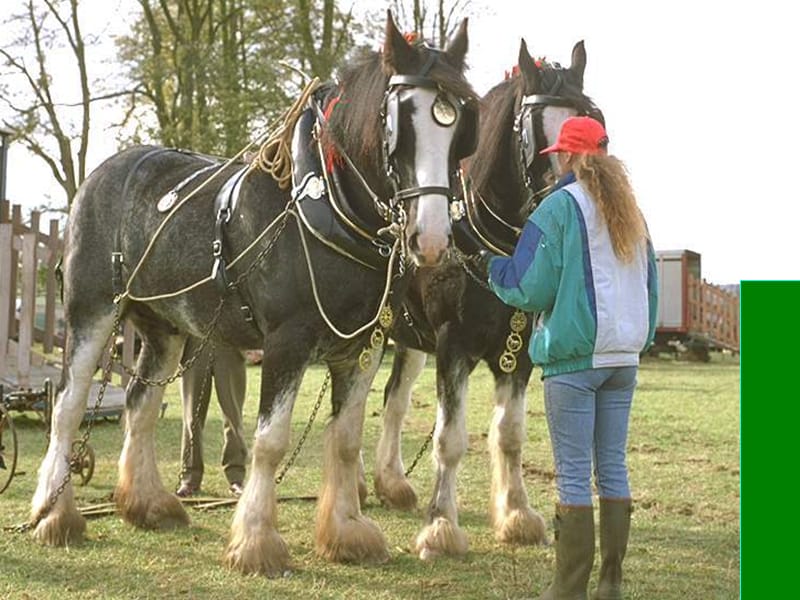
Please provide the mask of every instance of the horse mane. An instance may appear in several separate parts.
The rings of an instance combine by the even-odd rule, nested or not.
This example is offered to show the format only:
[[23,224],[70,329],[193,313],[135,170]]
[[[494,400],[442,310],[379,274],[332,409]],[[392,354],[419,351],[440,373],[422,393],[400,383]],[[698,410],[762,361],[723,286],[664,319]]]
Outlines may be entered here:
[[[475,188],[479,190],[487,190],[497,162],[502,159],[510,146],[506,139],[512,132],[512,121],[514,117],[515,100],[519,94],[517,89],[522,87],[522,78],[518,77],[506,80],[494,86],[481,100],[481,109],[478,145],[474,154],[469,160],[469,175]],[[481,160],[472,160],[478,156]]]
[[[338,85],[334,88],[327,102],[338,96],[337,104],[330,114],[323,133],[323,144],[344,150],[354,162],[368,169],[382,169],[381,159],[382,125],[380,114],[390,75],[386,70],[381,52],[363,49],[339,69]],[[464,77],[460,69],[455,68],[447,62],[447,56],[443,51],[428,74],[442,88],[468,102],[478,102],[477,95]],[[433,50],[423,44],[414,44],[415,53],[414,59],[404,71],[416,74],[424,64]]]

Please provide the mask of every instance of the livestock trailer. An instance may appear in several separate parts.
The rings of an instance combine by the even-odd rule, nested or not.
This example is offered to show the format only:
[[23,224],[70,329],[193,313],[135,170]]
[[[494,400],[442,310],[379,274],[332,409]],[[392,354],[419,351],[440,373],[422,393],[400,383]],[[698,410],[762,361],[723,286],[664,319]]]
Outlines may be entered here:
[[707,349],[726,350],[739,353],[739,296],[736,289],[732,290],[706,282],[702,275],[700,254],[690,250],[664,250],[656,252],[659,281],[659,303],[655,350],[674,349],[681,346],[707,353]]

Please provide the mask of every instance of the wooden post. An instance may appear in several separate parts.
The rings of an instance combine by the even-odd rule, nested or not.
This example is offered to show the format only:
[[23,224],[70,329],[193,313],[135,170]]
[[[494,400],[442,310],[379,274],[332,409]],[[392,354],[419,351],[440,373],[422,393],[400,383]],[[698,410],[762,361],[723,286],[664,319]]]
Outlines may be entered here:
[[31,352],[32,348],[36,298],[36,252],[37,246],[36,233],[24,233],[22,237],[22,283],[21,306],[19,326],[18,371],[19,385],[25,387],[30,385]]
[[53,352],[56,320],[56,307],[58,299],[57,293],[56,266],[59,256],[58,246],[59,224],[57,220],[52,219],[49,225],[49,238],[47,242],[49,253],[47,260],[47,266],[45,288],[45,314],[43,348],[44,352],[49,354]]
[[8,370],[7,357],[9,350],[9,344],[11,316],[14,312],[9,309],[13,306],[11,293],[12,285],[10,262],[11,264],[12,234],[12,225],[7,222],[0,222],[0,376],[4,375]]
[[[17,336],[18,332],[18,326],[16,318],[17,280],[18,274],[19,252],[14,246],[12,236],[12,245],[10,255],[10,267],[9,269],[11,285],[11,302],[9,308],[9,337],[13,338]],[[23,232],[21,205],[13,205],[11,220],[13,234],[17,235]]]

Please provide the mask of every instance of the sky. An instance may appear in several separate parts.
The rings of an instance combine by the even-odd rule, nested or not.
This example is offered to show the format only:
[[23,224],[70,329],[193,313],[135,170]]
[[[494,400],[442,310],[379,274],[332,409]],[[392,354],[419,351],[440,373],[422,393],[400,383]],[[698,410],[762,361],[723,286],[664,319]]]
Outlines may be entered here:
[[[525,39],[531,55],[569,65],[573,45],[583,39],[588,56],[583,87],[605,114],[611,151],[626,163],[657,250],[688,249],[701,254],[703,278],[712,283],[725,284],[754,279],[800,279],[800,261],[792,241],[798,235],[799,193],[792,180],[800,138],[797,111],[798,66],[789,61],[800,60],[800,40],[790,2],[775,0],[751,2],[704,0],[673,0],[669,2],[577,0],[547,2],[528,0],[471,0],[468,7],[470,44],[468,77],[481,95],[503,78],[504,71],[516,64],[521,38]],[[7,197],[16,203],[35,204],[47,195],[60,201],[62,195],[45,166],[12,143],[9,154]],[[127,28],[126,13],[135,0],[82,0],[80,12],[84,31],[106,38]],[[116,149],[115,135],[105,128],[117,116],[107,110],[95,116],[95,127],[90,149],[89,166],[93,168]],[[387,2],[355,0],[356,11],[386,8]],[[98,59],[109,58],[114,49],[107,45],[105,51],[94,54]],[[98,63],[90,66],[99,78],[108,67]],[[4,0],[5,13],[23,0]],[[382,41],[382,31],[376,31],[376,45]]]

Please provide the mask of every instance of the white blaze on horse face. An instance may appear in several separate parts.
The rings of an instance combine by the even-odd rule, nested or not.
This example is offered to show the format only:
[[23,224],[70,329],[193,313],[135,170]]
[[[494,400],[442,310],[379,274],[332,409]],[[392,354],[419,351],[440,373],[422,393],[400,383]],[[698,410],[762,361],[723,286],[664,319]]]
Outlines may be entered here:
[[[555,143],[557,139],[562,125],[566,119],[578,113],[572,108],[556,106],[546,106],[542,113],[542,125],[547,147]],[[551,167],[558,177],[564,174],[558,161],[558,153],[552,153],[548,155],[551,162]]]
[[[415,106],[412,119],[415,135],[414,169],[416,174],[416,184],[421,187],[433,186],[450,188],[450,165],[451,145],[458,127],[457,123],[447,126],[440,125],[433,119],[432,108],[439,93],[437,90],[415,88],[412,100]],[[451,233],[449,210],[449,198],[442,194],[423,194],[416,198],[416,209],[409,214],[415,220],[408,225],[408,236],[410,240],[416,233],[415,243],[411,244],[414,260],[418,266],[435,266],[441,263],[447,250]]]

